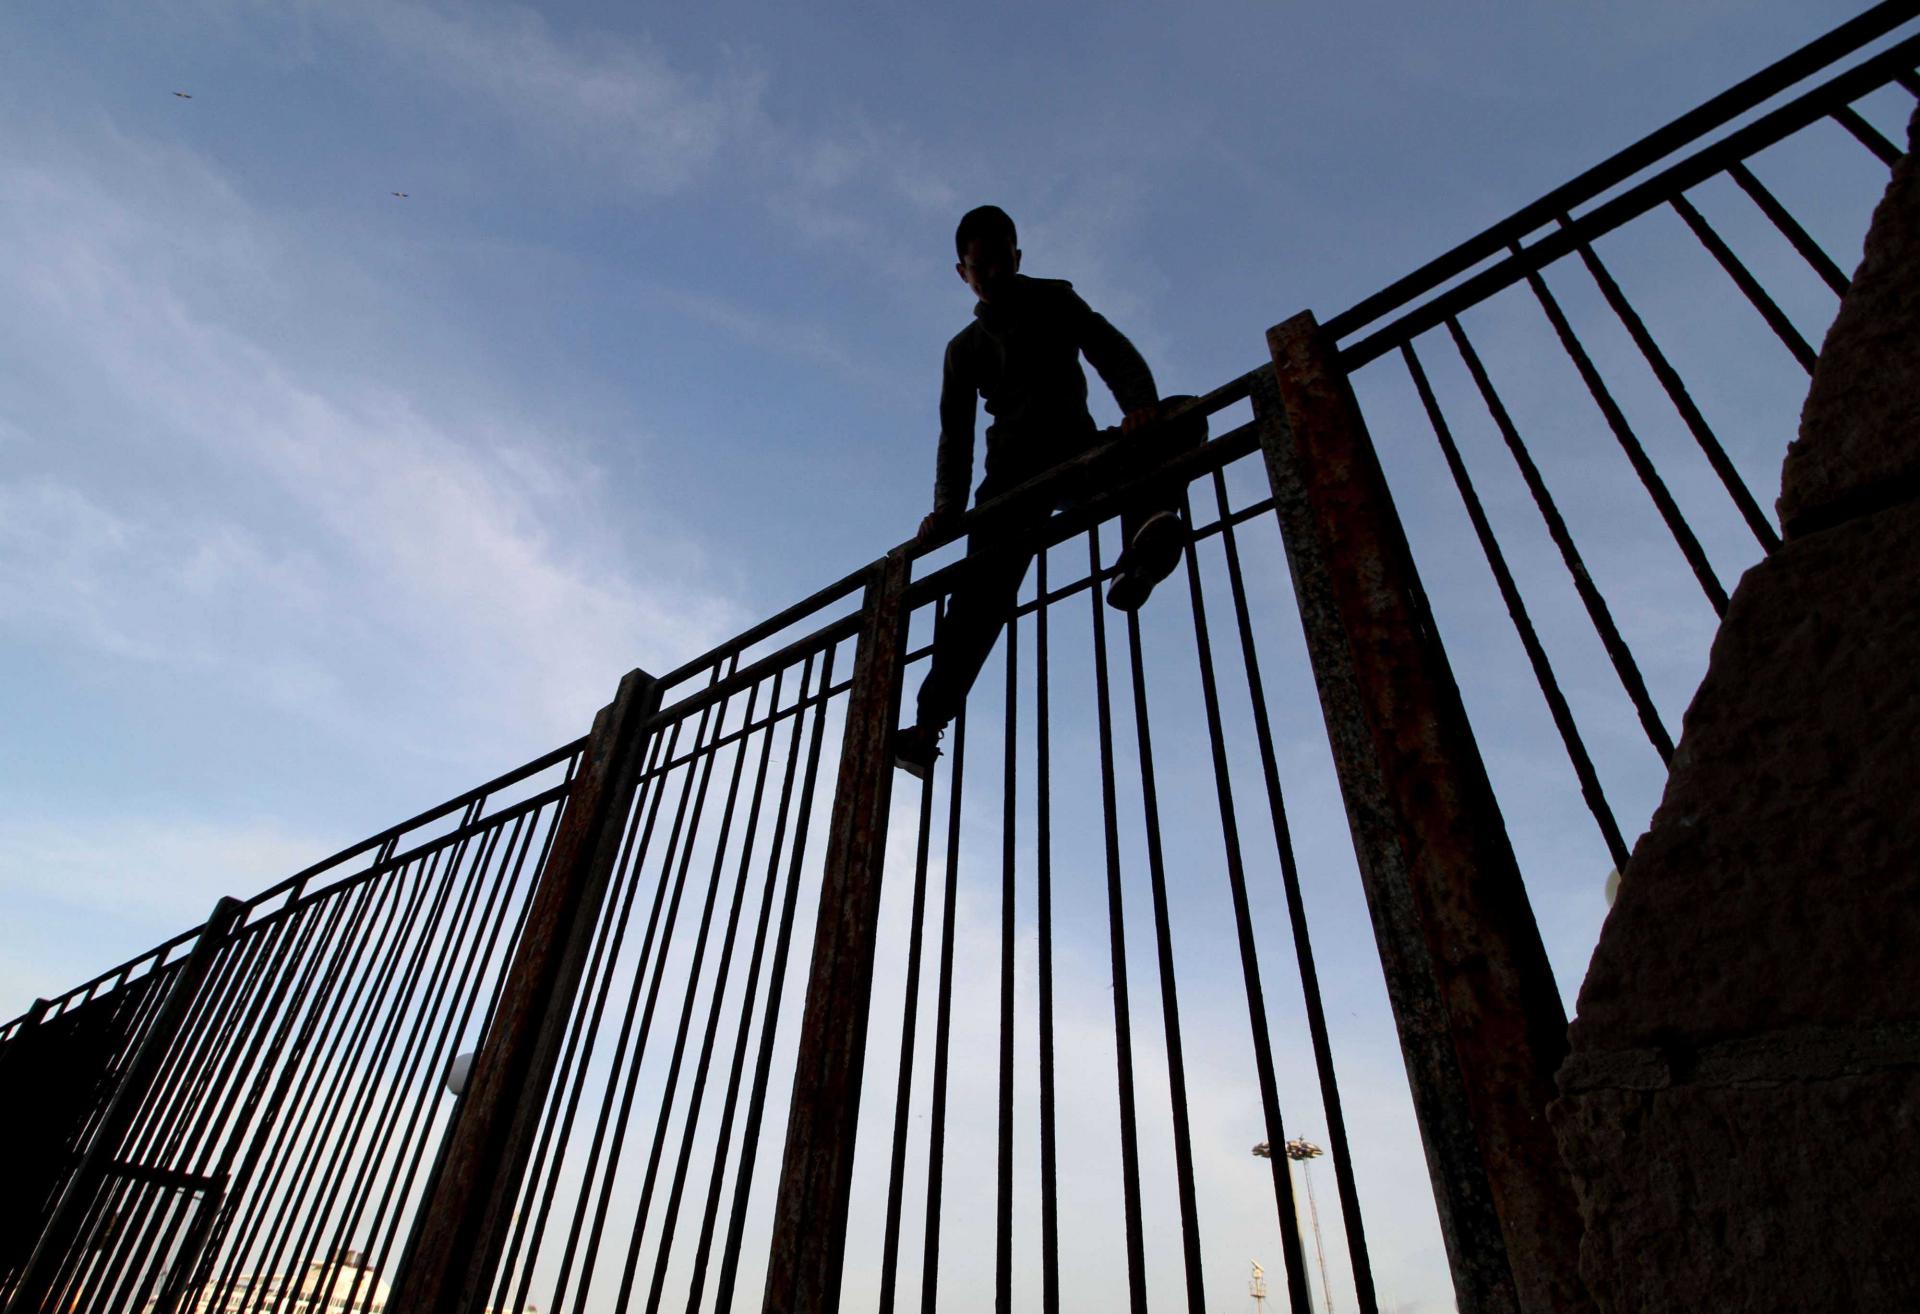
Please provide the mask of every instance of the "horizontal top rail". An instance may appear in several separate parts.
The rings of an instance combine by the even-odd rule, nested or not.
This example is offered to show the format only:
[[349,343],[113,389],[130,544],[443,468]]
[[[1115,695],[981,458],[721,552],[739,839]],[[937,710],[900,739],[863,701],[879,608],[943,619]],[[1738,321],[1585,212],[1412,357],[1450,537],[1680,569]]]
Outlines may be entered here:
[[[131,976],[135,969],[151,961],[151,971],[156,972],[164,968],[172,951],[198,937],[205,926],[195,925],[132,958],[102,972],[73,988],[47,1000],[43,1018],[53,1018],[75,1001],[89,995],[100,986],[116,976]],[[10,1038],[35,1012],[34,1007],[0,1025],[0,1039]]]
[[856,568],[834,582],[668,672],[658,680],[662,688],[671,687],[744,651],[747,647],[788,627],[800,619],[859,591],[871,564]]
[[[1045,492],[1066,485],[1087,469],[1110,459],[1118,451],[1121,440],[1117,438],[1062,463],[965,513],[948,532],[921,544],[916,538],[900,545],[913,558],[924,556],[984,526],[1004,520],[1013,510]],[[1191,414],[1210,415],[1249,396],[1255,376],[1271,366],[1261,365],[1180,406],[1169,407],[1162,419],[1169,423]]]
[[587,743],[587,736],[583,736],[558,747],[481,785],[474,787],[408,819],[374,834],[280,881],[244,902],[249,911],[272,897],[297,890],[293,897],[297,900],[311,878],[381,846],[415,829],[469,806],[476,801],[558,764],[580,753]]
[[[1258,445],[1256,426],[1250,422],[1212,439],[1200,447],[1179,452],[1158,465],[1051,518],[1031,531],[1034,547],[1054,545],[1115,514],[1131,494],[1170,478],[1184,482],[1208,473],[1254,451]],[[971,564],[963,558],[913,582],[905,593],[908,606],[916,606],[951,589]],[[1036,478],[985,505],[990,514],[1001,515],[1057,481],[1050,475]],[[1057,468],[1070,474],[1109,458],[1117,444],[1109,444]]]
[[1523,237],[1636,174],[1677,149],[1719,127],[1920,14],[1917,0],[1886,0],[1679,117],[1393,283],[1324,322],[1323,329],[1337,341],[1433,289]]
[[[802,600],[681,664],[659,679],[663,688],[682,682],[703,671],[715,669],[752,645],[858,592],[890,552],[860,566]],[[1032,500],[1077,478],[1083,471],[1111,458],[1119,446],[1116,439],[1060,464],[1009,491],[963,513],[946,533],[928,540],[910,539],[898,546],[912,559],[923,557],[979,529],[997,523]],[[799,637],[710,684],[662,706],[650,720],[650,725],[668,724],[745,687],[804,653],[848,637],[857,627],[857,613],[850,612]],[[1249,396],[1253,378],[1264,364],[1182,405],[1167,408],[1164,419],[1171,421],[1190,414],[1211,414]]]
[[278,909],[245,925],[236,932],[236,939],[254,934],[294,915],[311,904],[346,893],[356,887],[417,863],[431,852],[461,843],[563,800],[569,792],[569,783],[559,783],[512,804],[496,813],[488,814],[404,851],[396,853],[323,889],[296,894]]

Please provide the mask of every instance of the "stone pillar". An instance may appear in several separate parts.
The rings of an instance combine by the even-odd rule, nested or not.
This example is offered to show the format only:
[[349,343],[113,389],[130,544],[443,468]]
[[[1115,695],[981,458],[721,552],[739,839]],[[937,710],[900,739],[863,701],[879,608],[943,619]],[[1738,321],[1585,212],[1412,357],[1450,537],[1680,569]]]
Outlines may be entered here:
[[1664,799],[1630,860],[1583,987],[1550,1118],[1576,1181],[1584,1227],[1581,1274],[1607,1310],[1920,1309],[1920,809],[1920,261],[1920,176],[1909,153],[1875,213],[1862,264],[1827,336],[1782,478],[1783,547],[1743,577],[1714,644],[1709,670],[1687,714]]

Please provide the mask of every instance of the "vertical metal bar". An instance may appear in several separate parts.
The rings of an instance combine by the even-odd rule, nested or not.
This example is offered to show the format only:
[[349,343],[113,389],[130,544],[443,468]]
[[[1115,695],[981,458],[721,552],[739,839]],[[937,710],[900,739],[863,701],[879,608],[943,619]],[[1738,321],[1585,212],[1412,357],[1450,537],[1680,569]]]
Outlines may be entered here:
[[1449,317],[1446,325],[1525,481],[1579,595],[1654,748],[1665,764],[1671,761],[1674,745],[1658,714],[1638,668],[1582,558],[1545,482],[1513,423],[1479,357],[1456,319]]
[[[531,869],[536,875],[543,867],[556,828],[550,822],[542,823],[548,808],[545,804],[519,819],[508,851],[518,844],[518,856],[511,859],[511,875],[507,874],[505,861],[496,895],[499,913],[488,910],[492,926],[486,943],[469,962],[468,969],[474,971],[472,986],[458,1018],[436,1048],[436,1069],[446,1073],[457,1059],[460,1038],[468,1035],[486,975],[510,919],[514,929],[506,935],[505,952],[510,953],[524,928],[525,917],[531,910],[531,899],[519,894],[535,835],[542,835],[541,852]],[[368,1270],[376,1274],[385,1269],[404,1218],[404,1200],[413,1192],[413,1184],[427,1147],[428,1135],[423,1130],[401,1181],[387,1189],[396,1203]],[[429,1183],[438,1172],[448,1144],[447,1133],[458,1110],[457,1094],[447,1122],[433,1141],[435,1153],[427,1174]],[[484,1035],[505,976],[504,962],[496,975],[487,1010],[481,1014],[479,1035]],[[422,1091],[422,1102],[433,1100],[439,1092],[436,1084]],[[565,1082],[566,1067],[564,1058],[556,1082],[556,1089]],[[525,1183],[533,1183],[539,1175],[537,1164],[525,1176]],[[427,1129],[437,1120],[437,1113],[427,1113]],[[524,1202],[529,1186],[523,1185],[520,1199]],[[518,913],[508,917],[517,897]],[[589,966],[585,977],[591,981],[594,968]],[[373,1228],[378,1232],[378,1217]]]
[[[237,1258],[250,1244],[256,1222],[264,1213],[270,1190],[264,1185],[243,1205],[255,1171],[270,1141],[285,1136],[278,1119],[322,1010],[320,1003],[307,1007],[308,994],[323,963],[329,964],[319,982],[319,996],[324,1001],[359,917],[369,903],[365,886],[348,896],[328,899],[328,908],[309,907],[301,918],[321,925],[306,972],[285,1010],[281,1027],[262,1067],[261,1080],[274,1082],[257,1107],[251,1103],[239,1120],[247,1139],[246,1151],[233,1175],[225,1204],[191,1287],[202,1288],[218,1260],[236,1215],[241,1221],[233,1257]],[[223,1306],[234,1269],[231,1259],[213,1291]],[[335,942],[334,935],[350,904],[356,909],[343,939]],[[294,1037],[291,1052],[285,1050],[289,1037]]]
[[930,849],[933,790],[930,780],[923,785],[918,818],[913,895],[910,917],[906,982],[903,991],[902,1039],[898,1066],[887,1203],[883,1233],[883,1250],[877,1308],[880,1314],[892,1314],[895,1307],[901,1209],[904,1195],[904,1174],[918,1014],[920,1010],[920,978],[924,939],[927,876]]
[[1051,786],[1047,560],[1049,551],[1043,545],[1036,558],[1035,652],[1036,865],[1039,1037],[1039,1145],[1041,1164],[1042,1314],[1057,1314],[1059,1302],[1058,1211],[1052,934],[1051,867]]
[[935,1314],[938,1287],[944,1179],[947,1100],[949,1077],[952,996],[958,873],[964,782],[967,716],[964,704],[953,724],[952,764],[948,780],[949,802],[944,869],[942,933],[935,1024],[935,1043],[929,1113],[928,1160],[922,1267],[922,1314]]
[[[643,1047],[655,996],[647,991],[650,965],[655,989],[663,974],[684,880],[673,879],[684,837],[690,852],[692,841],[686,826],[690,807],[696,830],[711,772],[713,748],[706,738],[710,726],[716,741],[722,731],[728,702],[725,698],[702,709],[687,764],[687,777],[679,795],[617,1039],[606,1074],[606,1084],[581,1174],[581,1182],[551,1295],[552,1308],[559,1310],[566,1298],[594,1193],[592,1189],[604,1151],[609,1162],[583,1268],[589,1271],[603,1221],[631,1099],[615,1101],[614,1090],[623,1072],[632,1073],[628,1084],[637,1079],[638,1055],[629,1066],[628,1055],[643,998],[648,1001],[639,1044]],[[644,864],[634,864],[629,889],[635,891],[644,879]],[[617,1108],[619,1123],[612,1151],[607,1151],[608,1128]],[[553,1163],[554,1182],[565,1160],[557,1154]],[[609,962],[609,984],[618,966],[617,952]],[[671,773],[671,756],[662,774],[662,786]],[[679,876],[684,878],[685,862],[681,862]],[[535,1251],[542,1233],[535,1232]],[[582,1082],[588,1069],[581,1067]]]
[[636,670],[623,679],[616,697],[597,717],[585,760],[575,780],[548,868],[543,872],[490,1033],[475,1056],[467,1090],[449,1135],[448,1151],[427,1191],[387,1307],[396,1314],[459,1314],[482,1307],[512,1221],[511,1215],[619,847],[645,747],[645,723],[659,695],[656,683]]
[[[352,1306],[369,1276],[384,1266],[427,1147],[435,1116],[432,1110],[442,1096],[442,1074],[477,1005],[484,978],[484,965],[491,958],[511,906],[507,892],[516,886],[539,819],[538,810],[503,825],[495,821],[488,829],[483,850],[466,877],[474,895],[456,934],[449,938],[445,970],[425,997],[435,1006],[444,997],[448,1003],[431,1040],[426,1035],[404,1080],[414,1088],[412,1103],[395,1152],[405,1159],[385,1171],[378,1205],[368,1226],[366,1252],[372,1262],[357,1268],[345,1300]],[[376,1171],[386,1156],[383,1148],[368,1157]],[[497,855],[499,862],[490,883],[485,878]],[[455,961],[459,962],[458,980],[451,977]],[[445,1145],[445,1127],[437,1143]],[[479,892],[486,889],[484,910]]]
[[[1634,340],[1705,456],[1763,549],[1770,552],[1779,546],[1780,537],[1692,399],[1682,379],[1650,335],[1639,316],[1589,243],[1581,242],[1577,250],[1607,302]],[[1558,221],[1563,229],[1571,226],[1571,218],[1563,214]]]
[[1014,972],[1015,940],[1018,706],[1018,615],[1009,618],[1005,631],[1006,660],[1003,745],[998,1074],[997,1101],[995,1302],[996,1314],[1011,1314],[1011,1294],[1013,1203]]
[[118,1086],[80,1163],[38,1241],[6,1306],[7,1314],[38,1314],[52,1283],[103,1185],[120,1144],[145,1104],[154,1081],[217,958],[244,912],[244,904],[225,896],[217,902],[170,987],[166,999],[119,1080]]
[[[385,1120],[374,1111],[380,1101],[379,1082],[394,1057],[407,1021],[407,1003],[427,961],[458,877],[458,854],[444,847],[436,849],[421,883],[432,890],[423,919],[410,923],[402,939],[408,951],[398,976],[385,979],[375,997],[376,1016],[384,1018],[362,1065],[355,1054],[360,1074],[326,1170],[321,1193],[303,1228],[293,1253],[297,1266],[321,1265],[315,1280],[322,1290],[330,1290],[343,1256],[343,1240],[354,1218],[354,1193],[348,1184],[356,1155],[365,1163],[362,1141]],[[322,1234],[330,1217],[335,1220],[333,1244],[323,1245]],[[462,821],[472,820],[470,809]],[[388,1083],[396,1094],[398,1084]],[[383,1103],[391,1105],[391,1093]]]
[[[564,816],[564,792],[561,803],[544,831],[540,852],[533,866],[534,876],[544,870]],[[508,979],[503,969],[496,977],[480,1022],[480,1035],[484,1036],[490,1028]],[[563,791],[570,790],[579,773],[585,746],[584,741],[566,760],[560,787]],[[514,930],[505,947],[509,955],[518,943],[531,907],[530,899],[523,899],[515,920]],[[643,784],[636,793],[636,800],[644,797],[644,775]],[[656,750],[650,746],[649,755]]]
[[[171,1070],[162,1074],[155,1087],[157,1093],[138,1129],[126,1139],[118,1163],[132,1169],[165,1169],[187,1161],[198,1144],[205,1124],[204,1108],[217,1099],[227,1068],[215,1060],[233,1031],[234,1019],[251,992],[265,956],[262,936],[236,933],[211,977]],[[116,1220],[114,1255],[87,1284],[87,1296],[103,1314],[120,1314],[133,1299],[143,1304],[159,1270],[149,1266],[149,1257],[161,1255],[187,1213],[182,1191],[149,1181],[143,1190],[130,1176],[128,1194],[138,1202]]]
[[[802,755],[801,748],[815,654],[808,653],[802,667],[772,840],[763,883],[755,932],[728,1077],[727,1093],[716,1138],[705,1208],[691,1273],[686,1308],[689,1314],[698,1310],[704,1291],[711,1246],[716,1229],[726,1167],[751,1034],[768,935],[778,888],[778,880],[791,813],[794,782]],[[827,700],[824,683],[818,700],[823,710]]]
[[1205,1310],[1205,1291],[1194,1178],[1183,1049],[1154,764],[1152,754],[1146,682],[1139,633],[1138,612],[1128,612],[1126,624],[1137,749],[1142,791],[1150,886],[1154,917],[1165,1049],[1168,1066],[1177,1186],[1181,1212],[1183,1249],[1189,1310]]
[[[1529,271],[1525,278],[1610,429],[1643,484],[1718,616],[1724,617],[1728,598],[1702,547],[1577,336],[1539,271]],[[1510,248],[1517,257],[1522,251],[1517,242]]]
[[1722,267],[1797,361],[1811,374],[1818,355],[1781,309],[1725,242],[1682,193],[1671,198],[1670,203],[1696,237]]
[[[554,1089],[567,1091],[564,1098],[554,1097],[529,1173],[529,1191],[538,1190],[539,1204],[529,1217],[524,1211],[514,1228],[502,1267],[494,1307],[519,1309],[527,1306],[534,1265],[558,1190],[560,1175],[587,1080],[591,1056],[620,960],[620,955],[668,783],[660,763],[671,763],[686,721],[678,718],[663,738],[661,726],[650,727],[645,806],[635,806],[615,884],[621,889],[620,905],[612,918],[603,918],[586,976],[587,988],[581,993]],[[509,1307],[506,1294],[524,1241],[527,1258]],[[636,847],[633,828],[641,826]]]
[[[180,963],[167,964],[163,949],[147,975],[133,983],[131,1007],[124,1005],[116,1010],[117,1018],[124,1018],[126,1023],[120,1048],[110,1059],[107,1071],[102,1074],[102,1091],[114,1089],[135,1056],[147,1031],[164,1006],[171,980],[178,974]],[[83,1121],[73,1142],[75,1149],[90,1144],[107,1110],[107,1104],[103,1098]],[[113,988],[117,992],[127,989],[129,974],[124,972]]]
[[[402,869],[371,878],[358,888],[365,893],[339,946],[333,970],[340,976],[327,982],[315,1013],[325,1012],[311,1043],[311,1061],[301,1064],[290,1103],[293,1113],[281,1126],[267,1161],[273,1165],[270,1182],[288,1184],[256,1244],[251,1224],[243,1232],[243,1246],[230,1258],[228,1276],[240,1261],[246,1244],[255,1244],[255,1273],[279,1270],[285,1247],[292,1242],[310,1183],[316,1180],[350,1061],[342,1052],[354,1030],[369,983],[382,975],[401,944],[394,934],[412,900],[406,892],[407,880]],[[265,1220],[273,1191],[263,1188],[260,1195],[261,1219]],[[374,866],[377,872],[392,854],[390,843]],[[301,1059],[310,1056],[303,1041]]]
[[1849,106],[1842,106],[1831,112],[1831,117],[1870,151],[1884,164],[1890,168],[1898,162],[1902,153],[1900,149]]
[[[785,670],[776,671],[769,697],[769,714],[748,809],[748,822],[741,844],[741,856],[722,944],[686,1116],[647,1302],[649,1314],[660,1308],[677,1220],[688,1172],[735,949],[740,916],[743,909],[777,725],[777,714]],[[713,883],[718,888],[725,831],[717,849]],[[697,968],[689,977],[688,1007],[690,1012],[697,981]],[[752,738],[743,734],[738,751],[743,762]],[[644,1205],[635,1228],[635,1252],[645,1215]],[[663,1097],[662,1127],[664,1126],[669,1097]],[[745,724],[752,725],[751,700]]]
[[[1279,1102],[1269,1026],[1231,783],[1225,736],[1196,546],[1189,540],[1184,553],[1193,625],[1227,870],[1264,1117],[1290,1307],[1297,1314],[1311,1314],[1312,1300],[1307,1280],[1289,1160],[1285,1152],[1286,1136]],[[1194,519],[1185,493],[1181,494],[1183,519],[1191,526]]]
[[1582,795],[1599,826],[1616,869],[1625,869],[1628,851],[1575,722],[1533,624],[1417,354],[1410,341],[1402,345],[1403,356],[1477,536],[1579,781]]
[[1566,1019],[1506,832],[1378,460],[1333,345],[1306,312],[1268,331],[1281,424],[1262,425],[1260,436],[1284,530],[1290,566],[1414,1096],[1460,1305],[1475,1310],[1585,1310],[1592,1306],[1577,1273],[1581,1228],[1572,1186],[1544,1116],[1566,1046]]
[[[1327,1124],[1328,1148],[1333,1161],[1360,1314],[1378,1314],[1363,1221],[1354,1180],[1342,1101],[1333,1064],[1323,1002],[1307,923],[1296,856],[1292,846],[1265,695],[1254,639],[1235,532],[1222,470],[1214,469],[1213,480],[1252,711],[1311,1040]],[[1270,423],[1269,410],[1275,403],[1270,381],[1253,397],[1257,422]]]
[[[714,845],[714,858],[687,976],[685,993],[666,1078],[659,1097],[659,1112],[634,1218],[615,1308],[625,1310],[630,1294],[669,1127],[707,951],[744,770],[751,738],[743,735],[736,747],[720,829]],[[682,1130],[688,1149],[696,1127],[701,1082],[693,1090]],[[752,726],[761,688],[757,682],[749,690],[742,726]],[[670,1231],[663,1236],[658,1252],[662,1281],[671,1235]],[[715,985],[713,1005],[718,1009],[723,979]]]
[[812,818],[826,718],[832,690],[835,648],[829,647],[824,658],[821,690],[808,749],[808,759],[798,812],[786,891],[768,979],[768,993],[763,1015],[755,1069],[727,1233],[722,1249],[721,1270],[717,1281],[715,1309],[731,1310],[741,1244],[759,1146],[759,1139],[785,982],[798,894]]
[[[241,1218],[236,1241],[213,1287],[224,1301],[234,1287],[237,1272],[249,1250],[259,1253],[262,1238],[258,1227],[269,1218],[275,1188],[291,1169],[286,1152],[301,1115],[281,1121],[280,1113],[290,1102],[297,1111],[304,1106],[306,1093],[315,1080],[318,1065],[306,1062],[312,1048],[328,1044],[328,1034],[341,1006],[343,992],[335,987],[351,953],[359,946],[361,923],[386,894],[369,881],[342,895],[328,896],[335,905],[336,920],[351,906],[344,930],[333,944],[330,959],[312,1005],[306,1008],[300,1030],[269,1098],[236,1179],[241,1183],[251,1182],[254,1169],[262,1159],[271,1166]],[[297,999],[288,1017],[303,1006]]]
[[156,1075],[145,1109],[124,1137],[109,1175],[122,1178],[102,1192],[96,1211],[98,1244],[78,1247],[62,1286],[56,1286],[55,1306],[70,1306],[83,1290],[94,1307],[106,1314],[116,1314],[156,1276],[148,1268],[147,1257],[184,1217],[179,1188],[142,1173],[141,1169],[163,1169],[173,1162],[184,1136],[190,1154],[200,1108],[209,1096],[211,1060],[258,965],[260,941],[234,931],[201,988],[188,1022],[184,1023],[168,1060]]
[[1850,285],[1847,275],[1773,194],[1765,187],[1742,161],[1734,161],[1726,171],[1836,294],[1844,296]]
[[[468,928],[479,906],[486,872],[499,848],[502,832],[497,825],[460,841],[450,850],[446,897],[441,912],[451,903],[451,919],[442,926],[439,915],[426,927],[421,944],[420,969],[396,991],[397,1014],[411,1007],[415,1013],[411,1030],[397,1052],[390,1045],[382,1063],[393,1062],[385,1081],[389,1088],[378,1117],[365,1123],[371,1133],[355,1148],[361,1161],[338,1221],[322,1279],[327,1291],[336,1291],[344,1254],[374,1192],[378,1172],[386,1174],[386,1190],[369,1226],[367,1251],[371,1253],[400,1166],[385,1164],[411,1090],[415,1112],[399,1144],[403,1154],[419,1112],[440,1086],[427,1062],[436,1019],[446,1010],[441,1030],[450,1024],[459,990],[447,986]],[[356,1266],[345,1297],[349,1306],[356,1300],[367,1269]],[[463,826],[477,823],[485,801],[476,799],[463,820]],[[469,865],[468,854],[477,848],[478,855]]]
[[[732,696],[728,694],[702,714],[704,726],[708,711],[712,712],[713,741],[700,753],[699,784],[693,789],[691,813],[686,812],[688,796],[683,793],[662,869],[662,890],[666,888],[668,870],[673,870],[672,891],[660,931],[649,981],[647,953],[655,945],[652,920],[643,946],[622,1032],[623,1043],[634,1020],[634,1006],[645,984],[645,1002],[640,1011],[638,1029],[625,1069],[625,1082],[620,1095],[591,1223],[579,1261],[579,1283],[573,1294],[574,1314],[581,1314],[596,1271],[596,1263],[632,1111],[640,1072],[660,995],[700,827]],[[574,1260],[581,1219],[593,1193],[583,1188],[553,1297],[554,1309],[560,1308]],[[593,1147],[597,1156],[610,1112],[615,1106],[611,1092],[621,1073],[618,1051],[608,1077],[608,1101],[602,1108]],[[592,1181],[595,1159],[591,1154],[583,1182]]]
[[[295,1272],[304,1262],[303,1256],[317,1208],[309,1205],[310,1193],[323,1190],[338,1148],[328,1153],[348,1103],[350,1077],[378,1020],[379,1003],[402,956],[428,882],[424,874],[417,881],[409,874],[417,864],[412,860],[388,872],[383,882],[394,894],[393,907],[387,911],[366,955],[367,966],[353,983],[351,1000],[342,1014],[321,1067],[334,1069],[308,1115],[304,1108],[297,1126],[302,1142],[290,1188],[270,1233],[267,1272]],[[285,1288],[275,1292],[272,1309],[278,1314],[288,1294]]]
[[[297,974],[313,928],[283,918],[263,934],[271,947],[264,979],[249,982],[243,991],[252,1001],[231,1040],[241,1054],[222,1063],[227,1094],[215,1116],[194,1118],[201,1130],[199,1155],[191,1171],[195,1177],[224,1184],[205,1195],[166,1270],[166,1283],[151,1306],[143,1289],[137,1307],[154,1309],[155,1314],[169,1314],[186,1284],[198,1268],[200,1253],[221,1210],[220,1199],[248,1117],[267,1074],[264,1067],[251,1082],[255,1064],[266,1057],[267,1030],[285,992]],[[172,1234],[161,1238],[160,1253],[164,1256],[172,1247]],[[212,1160],[217,1146],[220,1156],[217,1163]]]
[[[258,1069],[240,1107],[234,1114],[222,1153],[212,1174],[229,1182],[218,1210],[204,1210],[194,1226],[200,1235],[190,1235],[185,1248],[195,1254],[191,1265],[177,1264],[156,1306],[156,1314],[172,1314],[187,1291],[199,1287],[209,1275],[213,1259],[248,1182],[253,1161],[251,1155],[244,1161],[239,1177],[232,1174],[243,1143],[251,1149],[265,1140],[268,1126],[255,1120],[275,1074],[276,1066],[307,989],[322,958],[329,917],[317,908],[303,915],[288,913],[288,921],[299,925],[299,937],[263,1025],[270,1025],[277,1012],[281,1019],[259,1055]],[[336,923],[341,908],[328,909]]]
[[803,1016],[764,1305],[772,1313],[837,1310],[853,1165],[893,768],[890,749],[898,709],[904,652],[904,594],[909,575],[907,554],[897,548],[876,567],[866,593],[822,882],[812,968]]
[[[592,954],[576,1004],[541,1131],[530,1165],[517,1219],[501,1263],[492,1308],[525,1308],[535,1260],[541,1245],[587,1077],[589,1062],[619,959],[646,858],[667,787],[657,765],[672,759],[686,721],[676,719],[669,734],[657,725],[650,727],[647,757],[613,881],[619,905],[600,918]],[[528,1257],[524,1269],[518,1267],[523,1245]],[[545,867],[544,855],[536,871]]]
[[[1109,941],[1115,1021],[1117,1083],[1121,1142],[1125,1241],[1127,1249],[1130,1307],[1134,1314],[1144,1314],[1148,1307],[1145,1286],[1144,1247],[1130,1012],[1114,763],[1115,759],[1105,617],[1098,586],[1088,588],[1091,607],[1109,917]],[[1088,532],[1089,578],[1096,582],[1100,577],[1099,534],[1097,525]]]

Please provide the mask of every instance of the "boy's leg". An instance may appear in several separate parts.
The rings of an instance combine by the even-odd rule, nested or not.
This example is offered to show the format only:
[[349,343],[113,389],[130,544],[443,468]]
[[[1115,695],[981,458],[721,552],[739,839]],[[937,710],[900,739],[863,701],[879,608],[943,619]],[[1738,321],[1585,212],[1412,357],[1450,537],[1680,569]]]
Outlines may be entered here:
[[968,559],[973,569],[948,598],[947,607],[936,627],[929,671],[918,692],[916,724],[935,729],[949,723],[958,713],[1016,603],[1018,590],[1034,554],[1031,545],[1008,547],[1008,540],[1022,540],[1033,523],[1051,512],[1043,507],[1034,516],[990,529],[969,536]]
[[[1157,482],[1124,506],[1121,515],[1123,551],[1118,563],[1121,569],[1109,589],[1107,601],[1118,609],[1131,611],[1142,605],[1155,585],[1177,567],[1186,543],[1188,528],[1180,515],[1184,486]],[[1134,440],[1123,461],[1121,479],[1132,478],[1177,455],[1200,445],[1206,440],[1206,417],[1195,414],[1171,425],[1156,425]],[[1163,399],[1163,405],[1183,403],[1192,398],[1179,396]]]

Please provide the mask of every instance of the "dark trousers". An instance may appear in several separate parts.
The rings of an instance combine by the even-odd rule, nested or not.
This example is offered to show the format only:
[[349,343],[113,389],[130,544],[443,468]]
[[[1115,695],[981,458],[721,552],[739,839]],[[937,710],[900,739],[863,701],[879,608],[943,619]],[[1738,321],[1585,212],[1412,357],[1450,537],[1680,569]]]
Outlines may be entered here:
[[[1157,425],[1140,432],[1122,448],[1114,465],[1105,464],[991,525],[969,534],[967,556],[970,569],[948,598],[946,610],[936,626],[929,670],[917,695],[917,724],[942,727],[956,716],[1017,603],[1017,594],[1036,551],[1036,536],[1056,510],[1087,500],[1099,485],[1125,481],[1206,440],[1205,416],[1195,416],[1173,425]],[[1057,464],[1113,439],[1115,430],[1089,430],[1064,442],[1030,444],[1030,459],[993,462],[975,493],[976,506],[1001,495]],[[1180,514],[1183,486],[1157,486],[1130,499],[1122,508],[1122,544],[1130,544],[1139,527],[1158,512]],[[1165,399],[1164,405],[1188,400],[1178,397]]]

